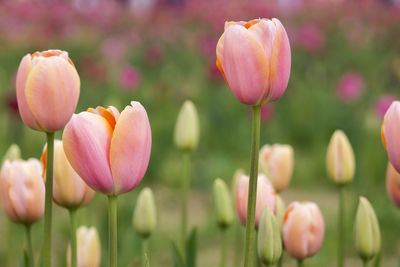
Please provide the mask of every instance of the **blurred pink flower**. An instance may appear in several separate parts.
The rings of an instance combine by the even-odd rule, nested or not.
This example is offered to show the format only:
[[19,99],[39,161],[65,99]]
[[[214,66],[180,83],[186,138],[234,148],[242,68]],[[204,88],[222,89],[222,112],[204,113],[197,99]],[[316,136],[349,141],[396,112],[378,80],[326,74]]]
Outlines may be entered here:
[[379,118],[383,119],[383,118],[386,113],[386,112],[392,103],[392,102],[396,100],[396,97],[395,97],[391,95],[382,95],[384,96],[380,96],[375,103],[375,108],[374,106],[375,113]]
[[128,43],[123,38],[119,37],[111,37],[106,39],[105,39],[101,45],[100,50],[101,53],[104,58],[112,63],[116,63],[121,61],[124,57],[125,58],[128,51]]
[[297,42],[309,51],[315,51],[321,48],[323,45],[325,41],[324,35],[322,30],[320,26],[315,23],[310,23],[302,26],[299,30],[297,37]]
[[342,76],[338,83],[336,90],[337,95],[339,99],[346,102],[350,102],[356,100],[361,94],[364,89],[365,83],[363,78],[360,73],[352,72],[348,72]]
[[130,91],[136,89],[136,88],[140,81],[140,74],[138,70],[132,66],[125,66],[121,71],[119,75],[119,82],[124,91]]

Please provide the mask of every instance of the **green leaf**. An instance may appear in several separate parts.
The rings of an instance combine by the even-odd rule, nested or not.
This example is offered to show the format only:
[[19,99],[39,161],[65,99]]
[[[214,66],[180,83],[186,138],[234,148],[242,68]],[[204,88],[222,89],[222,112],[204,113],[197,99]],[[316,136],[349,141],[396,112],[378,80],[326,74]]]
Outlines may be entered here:
[[381,262],[381,259],[382,253],[381,250],[375,258],[375,260],[373,266],[375,267],[379,267]]
[[183,258],[177,246],[174,241],[171,241],[172,247],[173,259],[174,265],[172,266],[177,267],[185,267],[184,263]]
[[196,266],[196,262],[197,242],[197,229],[195,228],[193,228],[186,242],[186,267],[194,267]]

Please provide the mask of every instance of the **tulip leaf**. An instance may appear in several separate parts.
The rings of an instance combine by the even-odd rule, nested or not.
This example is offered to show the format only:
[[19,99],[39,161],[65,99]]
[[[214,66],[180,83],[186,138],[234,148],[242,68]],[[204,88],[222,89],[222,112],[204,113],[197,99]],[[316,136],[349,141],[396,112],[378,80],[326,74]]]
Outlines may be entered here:
[[185,267],[184,263],[183,258],[177,246],[173,240],[172,243],[172,248],[174,267]]
[[186,242],[186,267],[194,267],[196,266],[196,262],[197,242],[197,229],[195,228],[193,228]]

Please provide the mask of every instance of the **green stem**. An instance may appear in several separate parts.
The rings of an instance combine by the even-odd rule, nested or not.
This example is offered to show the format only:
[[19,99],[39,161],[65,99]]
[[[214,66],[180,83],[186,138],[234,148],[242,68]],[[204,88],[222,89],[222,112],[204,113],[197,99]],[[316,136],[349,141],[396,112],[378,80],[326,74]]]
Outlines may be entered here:
[[12,267],[13,265],[13,261],[14,257],[13,256],[12,242],[13,230],[12,232],[13,224],[9,221],[7,221],[7,267]]
[[77,239],[76,226],[77,228],[76,219],[76,209],[69,209],[70,219],[71,233],[71,267],[77,267]]
[[187,228],[187,199],[188,191],[190,184],[189,168],[190,162],[190,156],[189,152],[184,152],[183,157],[183,166],[182,187],[182,197],[181,218],[181,235],[182,249],[183,255],[185,255],[184,251],[185,251],[186,238]]
[[282,249],[282,253],[278,261],[277,266],[278,267],[282,267],[284,255],[284,251]]
[[117,196],[108,195],[109,207],[109,266],[112,267],[117,267]]
[[257,106],[253,106],[252,136],[251,155],[251,160],[250,177],[248,193],[248,202],[246,224],[246,235],[245,258],[245,267],[250,267],[253,261],[252,257],[254,256],[253,250],[255,235],[255,213],[256,201],[257,187],[258,165],[259,152],[260,132],[260,115],[261,105]]
[[54,133],[47,133],[47,159],[46,174],[45,197],[45,203],[44,226],[44,235],[43,258],[43,263],[45,267],[51,267],[51,243],[52,221],[52,203],[53,181],[53,171],[54,149]]
[[363,267],[367,267],[368,265],[368,260],[362,259],[363,263]]
[[220,267],[225,267],[226,263],[227,249],[227,229],[223,228],[221,228],[221,254]]
[[343,259],[344,252],[344,248],[345,244],[344,240],[345,230],[344,207],[345,203],[344,194],[344,186],[340,185],[342,186],[339,186],[339,206],[338,227],[338,244],[337,265],[338,267],[342,267],[344,263],[344,257]]
[[234,225],[235,236],[234,251],[234,266],[237,267],[241,265],[242,257],[241,255],[242,251],[243,238],[242,227],[238,220],[235,220]]
[[304,259],[298,259],[297,262],[298,267],[304,267],[305,265],[304,261],[305,263]]
[[27,225],[25,226],[26,230],[27,247],[28,259],[28,266],[30,267],[34,267],[34,256],[32,243],[31,234],[31,225]]
[[149,266],[148,262],[149,264],[148,247],[148,238],[142,238],[142,258],[141,263],[142,267],[146,267]]

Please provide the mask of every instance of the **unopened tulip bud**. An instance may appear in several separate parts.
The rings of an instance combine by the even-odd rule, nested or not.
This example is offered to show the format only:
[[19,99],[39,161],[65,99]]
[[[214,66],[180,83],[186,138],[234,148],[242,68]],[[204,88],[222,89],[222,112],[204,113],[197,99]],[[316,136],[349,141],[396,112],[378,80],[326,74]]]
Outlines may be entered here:
[[400,208],[400,173],[397,172],[391,164],[390,161],[388,164],[386,176],[386,186],[387,192],[390,198],[395,205]]
[[[86,228],[86,226],[82,226],[77,229],[76,235],[77,233],[77,267],[96,267],[100,266],[101,256],[101,248],[99,236],[97,231],[95,227]],[[70,267],[71,265],[71,249],[69,245],[67,253],[67,266]]]
[[12,160],[20,159],[21,157],[21,152],[19,146],[15,144],[12,144],[8,149],[2,159],[1,164],[1,165],[7,160],[14,161]]
[[359,205],[358,205],[356,217],[354,226],[354,230],[355,246],[358,253],[363,260],[368,260],[372,258],[377,255],[380,249],[381,245],[381,238],[379,226],[377,218],[373,209],[369,201],[365,197],[360,197]]
[[388,156],[391,163],[396,170],[400,173],[400,143],[398,138],[400,130],[400,101],[394,101],[390,106],[386,113],[384,117],[384,122],[383,122],[381,131],[383,144],[387,151]]
[[[53,200],[59,205],[66,208],[78,208],[89,204],[92,199],[94,195],[94,191],[89,187],[75,171],[71,166],[65,155],[62,142],[61,140],[55,140],[54,145],[54,154],[53,185]],[[43,153],[41,159],[45,165],[47,158],[47,148],[46,146]]]
[[276,144],[271,146],[270,145],[266,145],[261,148],[260,153],[259,159],[260,171],[264,173],[271,181],[276,191],[279,192],[286,188],[290,182],[293,170],[294,160],[294,155],[293,148],[289,145],[284,145]]
[[303,259],[312,256],[318,252],[322,244],[324,236],[324,221],[320,210],[316,204],[312,202],[299,202],[295,201],[290,204],[285,213],[282,228],[282,235],[285,248],[288,253],[293,257],[297,259]]
[[282,226],[284,215],[286,210],[286,206],[283,200],[279,194],[277,194],[276,197],[276,214],[277,220],[280,226],[281,224]]
[[156,226],[156,208],[153,194],[150,188],[144,188],[139,194],[135,210],[134,212],[133,223],[135,229],[142,238],[146,238],[150,236]]
[[350,143],[343,131],[337,129],[332,136],[328,147],[326,160],[327,162],[327,171],[329,176],[336,184],[341,185],[346,184],[352,181],[354,177],[355,167],[355,162],[354,153]]
[[179,113],[176,123],[174,133],[174,142],[176,147],[182,150],[189,150],[189,151],[193,150],[197,147],[199,139],[199,123],[198,114],[195,105],[190,101],[185,101]]
[[[258,228],[259,220],[262,212],[265,207],[268,207],[275,215],[276,211],[276,194],[274,189],[272,185],[266,176],[262,174],[258,174],[257,191],[256,203],[255,218],[255,227]],[[242,175],[239,180],[237,185],[236,196],[236,207],[239,218],[243,225],[246,225],[246,221],[248,201],[249,177],[245,175]]]
[[228,228],[232,222],[234,217],[232,201],[228,188],[225,182],[222,179],[218,178],[214,181],[213,189],[215,205],[218,226],[223,229]]
[[258,233],[258,240],[257,245],[258,251],[258,255],[261,261],[268,266],[276,263],[279,259],[282,253],[282,243],[281,236],[280,225],[277,219],[273,213],[267,208],[265,208],[262,213],[259,224]]
[[44,183],[42,177],[42,172],[43,170],[41,162],[35,159],[30,159],[26,161],[18,159],[12,161],[6,160],[0,172],[0,193],[3,207],[6,214],[11,221],[24,224],[29,225],[40,219],[44,213],[45,189]]

